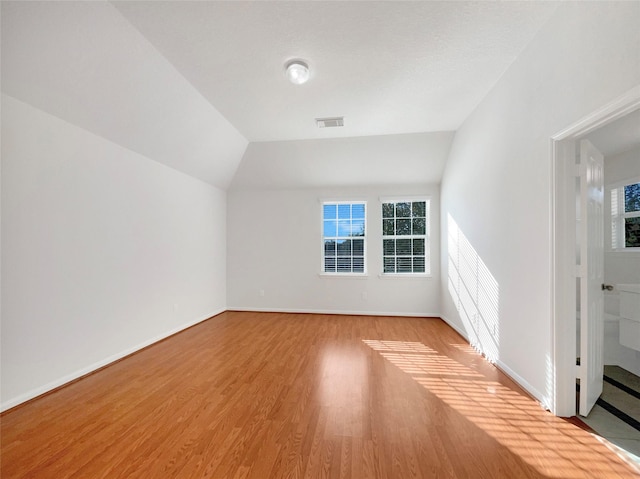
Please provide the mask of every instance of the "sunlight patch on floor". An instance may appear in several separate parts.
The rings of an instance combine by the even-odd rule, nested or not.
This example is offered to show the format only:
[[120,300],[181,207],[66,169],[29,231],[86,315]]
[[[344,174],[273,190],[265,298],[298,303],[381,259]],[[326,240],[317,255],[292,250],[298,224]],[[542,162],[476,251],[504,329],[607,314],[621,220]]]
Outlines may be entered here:
[[[409,375],[418,383],[497,441],[519,456],[527,463],[549,477],[568,479],[579,479],[587,476],[604,477],[614,471],[624,477],[629,471],[622,465],[612,461],[608,450],[596,442],[590,434],[546,412],[532,399],[488,378],[479,372],[426,346],[413,343],[365,340],[362,341],[391,363]],[[478,356],[471,348],[461,345],[457,349],[469,355]]]

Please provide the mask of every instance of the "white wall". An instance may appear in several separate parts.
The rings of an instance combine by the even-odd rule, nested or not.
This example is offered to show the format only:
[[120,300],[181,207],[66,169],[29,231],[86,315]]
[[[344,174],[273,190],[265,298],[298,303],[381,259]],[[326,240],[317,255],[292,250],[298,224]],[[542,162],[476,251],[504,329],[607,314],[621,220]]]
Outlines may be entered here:
[[[437,185],[400,186],[288,189],[263,189],[233,190],[228,193],[228,309],[253,310],[417,315],[426,316],[439,315],[439,189]],[[432,278],[379,278],[382,266],[381,211],[380,196],[425,195],[431,196],[432,227],[431,232]],[[367,266],[369,273],[366,278],[320,276],[322,251],[321,234],[321,200],[367,200]]]
[[[239,309],[438,316],[440,312],[439,255],[439,179],[453,139],[453,132],[426,133],[349,138],[251,143],[247,149],[228,193],[228,308]],[[382,266],[381,211],[380,196],[409,196],[426,195],[431,197],[432,226],[431,230],[432,278],[379,278]],[[368,212],[367,266],[369,273],[366,279],[321,277],[321,200],[367,200]]]
[[[605,197],[605,263],[604,267],[605,283],[614,285],[622,283],[640,283],[640,251],[610,251],[611,225],[611,211],[609,190],[607,187]],[[605,323],[605,340],[604,344],[605,364],[618,365],[640,376],[640,352],[624,346],[619,343],[619,322]],[[605,182],[607,186],[619,186],[619,182],[640,178],[640,148],[636,148],[629,151],[606,157],[604,165],[605,171]],[[605,312],[615,316],[619,316],[619,292],[615,290],[605,294]]]
[[[611,210],[609,188],[605,196],[605,267],[604,271],[606,284],[630,283],[640,283],[640,251],[611,251]],[[640,147],[620,154],[606,158],[604,165],[605,170],[605,182],[607,186],[613,185],[617,186],[620,182],[625,180],[640,179]],[[608,310],[613,314],[618,314],[619,310]]]
[[249,144],[231,184],[231,189],[279,189],[342,187],[365,186],[383,184],[403,185],[410,184],[417,185],[439,183],[454,135],[451,131],[418,133],[364,137],[264,142]]
[[144,157],[8,96],[2,95],[2,321],[1,325],[2,409],[10,407],[226,308],[226,192]]
[[[454,271],[449,267],[450,253],[447,245],[450,229],[447,223],[450,216],[484,267],[475,270],[488,272],[497,289],[498,302],[495,322],[478,345],[483,348],[496,347],[495,356],[500,365],[541,401],[550,404],[551,390],[551,293],[550,208],[551,181],[550,137],[640,83],[640,33],[637,27],[640,16],[640,3],[609,2],[587,3],[562,3],[556,13],[456,133],[442,181],[442,304],[444,317],[455,327],[464,332],[471,332],[472,320],[466,320],[463,307],[481,296],[475,291],[468,292],[464,302],[455,303],[448,287]],[[477,322],[483,322],[482,308],[471,308]],[[470,279],[453,277],[453,282],[463,283]],[[484,284],[482,279],[475,278],[475,283]]]

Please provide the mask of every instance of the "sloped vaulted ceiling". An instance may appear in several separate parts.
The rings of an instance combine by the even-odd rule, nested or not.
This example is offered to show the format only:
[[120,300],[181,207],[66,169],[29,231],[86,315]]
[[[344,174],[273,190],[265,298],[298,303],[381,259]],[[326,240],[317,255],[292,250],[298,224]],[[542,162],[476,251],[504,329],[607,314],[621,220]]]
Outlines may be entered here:
[[2,91],[7,94],[136,152],[221,188],[228,187],[248,142],[171,64],[108,2],[2,2]]
[[[254,143],[252,162],[269,148],[268,142],[302,141],[455,131],[554,12],[558,4],[551,2],[460,2],[438,1],[410,2],[312,2],[174,1],[2,2],[2,90],[9,95],[139,153],[224,189],[230,184],[249,141]],[[289,85],[284,76],[284,63],[295,56],[308,60],[312,70],[310,82],[300,86]],[[316,129],[315,117],[345,116],[345,127]],[[370,180],[379,183],[388,179],[384,168],[369,171]],[[436,165],[424,164],[431,171],[441,171],[441,158]],[[283,154],[292,149],[283,144]]]

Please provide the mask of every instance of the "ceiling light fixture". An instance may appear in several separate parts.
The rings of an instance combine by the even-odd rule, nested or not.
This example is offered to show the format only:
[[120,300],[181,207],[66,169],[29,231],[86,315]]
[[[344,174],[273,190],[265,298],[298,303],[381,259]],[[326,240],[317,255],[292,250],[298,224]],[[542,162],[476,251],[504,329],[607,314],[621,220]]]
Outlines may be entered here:
[[308,65],[304,62],[300,60],[293,60],[286,65],[286,75],[290,82],[294,84],[299,85],[305,83],[309,78],[310,73]]

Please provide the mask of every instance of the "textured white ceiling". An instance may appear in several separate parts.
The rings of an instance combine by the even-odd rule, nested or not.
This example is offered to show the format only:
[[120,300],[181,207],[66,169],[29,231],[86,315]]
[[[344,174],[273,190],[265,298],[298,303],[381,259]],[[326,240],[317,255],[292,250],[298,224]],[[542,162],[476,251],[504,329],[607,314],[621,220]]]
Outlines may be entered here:
[[[451,131],[457,129],[556,9],[556,2],[290,2],[149,1],[2,2],[2,90],[9,95],[157,161],[225,189],[230,184],[249,141],[262,143],[258,150],[270,152],[264,142]],[[300,86],[289,85],[284,76],[284,63],[293,57],[308,60],[312,70],[310,82]],[[425,156],[421,181],[438,181],[444,159]],[[345,127],[316,129],[315,117],[345,116]],[[385,168],[366,170],[370,184],[390,181]],[[343,155],[342,170],[361,171],[363,165]],[[413,166],[416,154],[393,157],[399,172],[404,161]],[[277,184],[278,174],[293,180],[276,167],[268,172]],[[245,184],[257,176],[241,170]],[[256,172],[264,166],[250,158]],[[282,145],[281,151],[288,152],[290,145]]]
[[[268,141],[455,130],[477,105],[557,7],[551,2],[238,2],[180,2],[114,1],[116,7],[249,141]],[[291,58],[303,58],[311,65],[311,80],[301,87],[289,84],[284,77],[284,63]],[[314,118],[345,115],[345,127],[338,129],[316,129]]]
[[594,131],[586,136],[605,156],[611,156],[640,147],[640,108],[631,113]]

